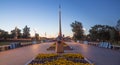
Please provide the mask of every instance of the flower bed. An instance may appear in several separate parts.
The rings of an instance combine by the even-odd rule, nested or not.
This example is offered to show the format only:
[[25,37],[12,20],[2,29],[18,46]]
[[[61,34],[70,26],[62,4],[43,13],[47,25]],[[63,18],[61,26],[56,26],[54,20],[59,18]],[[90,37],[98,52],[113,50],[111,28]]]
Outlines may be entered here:
[[[51,45],[47,50],[55,50],[56,44],[57,43],[55,43]],[[63,43],[64,49],[65,50],[73,50],[65,43]]]
[[63,54],[57,55],[59,54],[38,54],[40,55],[36,55],[38,56],[27,65],[94,65],[89,63],[88,63],[81,54]]

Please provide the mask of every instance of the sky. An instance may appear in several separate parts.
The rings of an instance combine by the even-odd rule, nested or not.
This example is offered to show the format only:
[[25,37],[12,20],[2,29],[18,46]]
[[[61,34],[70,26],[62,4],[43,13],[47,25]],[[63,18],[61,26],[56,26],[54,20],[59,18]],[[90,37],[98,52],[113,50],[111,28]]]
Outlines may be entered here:
[[[30,29],[31,36],[34,36],[36,30],[36,32],[42,37],[57,37],[59,29],[58,27],[59,23],[59,4],[61,5],[62,27],[62,33],[66,36],[72,36],[72,32],[71,29],[70,24],[76,20],[82,23],[83,27],[85,30],[85,34],[87,34],[89,33],[89,29],[91,29],[91,27],[97,24],[106,25],[115,26],[120,18],[120,0],[0,0],[0,29],[2,29],[9,32],[14,29],[15,29],[16,26],[20,29],[22,30],[26,25],[31,28]],[[45,34],[46,32],[46,36]]]

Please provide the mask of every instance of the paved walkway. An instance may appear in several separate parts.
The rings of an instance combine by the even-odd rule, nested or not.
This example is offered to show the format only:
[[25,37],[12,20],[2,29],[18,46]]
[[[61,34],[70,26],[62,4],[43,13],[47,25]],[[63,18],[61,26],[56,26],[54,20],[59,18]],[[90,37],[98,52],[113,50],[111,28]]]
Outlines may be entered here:
[[90,60],[96,64],[94,65],[120,65],[120,51],[113,50],[104,48],[101,48],[89,45],[77,43],[72,42],[68,42],[68,44],[72,47],[73,47],[74,50],[73,51],[69,51],[69,52],[76,53],[80,53],[86,57]]
[[[65,53],[80,53],[84,56],[88,58],[90,60],[96,64],[94,65],[120,65],[120,52],[118,51],[108,49],[102,48],[97,47],[83,44],[71,42],[66,42],[67,44],[71,46],[74,50],[70,51],[72,50],[68,51],[65,51]],[[54,53],[54,51],[49,51],[45,50],[52,44],[50,43],[40,43],[42,44],[37,44],[29,46],[19,48],[12,50],[1,52],[0,53],[0,65],[24,65],[30,60],[36,56],[37,54],[42,53]]]
[[53,53],[50,51],[46,51],[46,49],[52,44],[48,43],[43,43],[41,44],[37,44],[29,46],[18,48],[11,50],[0,52],[0,65],[24,65],[34,57],[38,54],[41,53]]

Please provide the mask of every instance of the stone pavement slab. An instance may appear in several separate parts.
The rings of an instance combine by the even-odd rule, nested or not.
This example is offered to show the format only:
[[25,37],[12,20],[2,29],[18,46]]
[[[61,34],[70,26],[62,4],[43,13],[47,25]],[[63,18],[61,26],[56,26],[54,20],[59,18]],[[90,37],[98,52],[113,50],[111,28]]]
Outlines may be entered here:
[[51,51],[47,51],[46,49],[52,44],[48,43],[40,43],[42,44],[37,44],[24,47],[18,48],[11,50],[0,52],[0,65],[24,65],[30,60],[38,54],[41,53],[55,53]]
[[[94,63],[96,64],[94,65],[120,65],[120,51],[113,50],[109,49],[96,47],[94,46],[83,44],[72,42],[66,42],[69,46],[73,48],[75,50],[65,50],[65,53],[80,53]],[[55,53],[55,51],[47,51],[46,49],[52,44],[54,43],[52,42],[50,43],[45,43],[37,44],[29,46],[19,48],[11,50],[0,52],[0,65],[24,65],[38,54],[41,53]]]
[[104,48],[102,48],[94,46],[83,44],[72,42],[68,42],[66,43],[74,49],[75,50],[69,51],[65,51],[67,52],[76,53],[80,53],[84,56],[90,60],[94,63],[96,64],[94,65],[120,65],[120,51],[113,50]]

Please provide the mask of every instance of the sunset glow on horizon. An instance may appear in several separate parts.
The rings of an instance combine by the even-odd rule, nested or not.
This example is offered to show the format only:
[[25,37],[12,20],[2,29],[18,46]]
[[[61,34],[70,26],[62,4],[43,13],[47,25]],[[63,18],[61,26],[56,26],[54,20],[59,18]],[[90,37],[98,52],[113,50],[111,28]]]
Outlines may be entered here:
[[[36,34],[37,32],[40,36],[41,37],[57,37],[58,35],[59,30],[58,26],[59,20],[59,4],[61,4],[61,8],[62,26],[62,33],[66,36],[72,36],[72,32],[71,29],[70,24],[76,20],[77,21],[81,22],[83,26],[84,31],[85,29],[85,34],[87,34],[89,33],[89,29],[93,26],[97,24],[106,25],[115,26],[120,18],[120,0],[73,0],[75,1],[71,0],[28,0],[0,0],[0,29],[10,32],[12,30],[17,26],[18,28],[22,30],[26,25],[31,28],[30,29],[31,36],[34,36],[35,32],[34,29],[36,30]],[[46,32],[46,36],[45,34]]]

